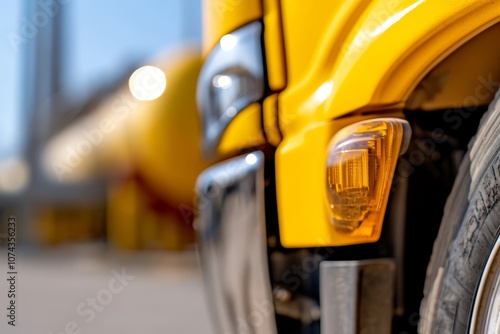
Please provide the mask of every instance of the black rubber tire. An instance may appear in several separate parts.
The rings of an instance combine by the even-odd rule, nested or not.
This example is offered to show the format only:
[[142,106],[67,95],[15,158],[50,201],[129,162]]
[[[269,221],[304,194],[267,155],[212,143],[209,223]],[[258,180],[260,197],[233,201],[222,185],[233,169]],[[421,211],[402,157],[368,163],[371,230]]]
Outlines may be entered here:
[[439,233],[434,245],[432,257],[428,267],[423,299],[420,312],[421,316],[418,332],[423,334],[434,333],[444,334],[453,333],[467,333],[475,296],[484,268],[500,231],[500,99],[500,91],[482,119],[477,133],[470,143],[468,152],[462,162],[451,193],[448,198]]

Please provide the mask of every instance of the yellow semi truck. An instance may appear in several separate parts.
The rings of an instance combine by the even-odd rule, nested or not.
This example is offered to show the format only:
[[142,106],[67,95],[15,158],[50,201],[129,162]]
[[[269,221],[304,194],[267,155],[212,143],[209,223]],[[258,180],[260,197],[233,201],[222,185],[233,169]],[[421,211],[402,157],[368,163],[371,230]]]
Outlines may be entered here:
[[174,250],[181,250],[193,245],[195,237],[192,227],[194,187],[197,176],[209,163],[202,161],[199,145],[200,140],[199,119],[195,99],[197,78],[201,67],[200,48],[187,45],[182,45],[148,60],[148,66],[152,66],[165,75],[166,88],[151,99],[144,99],[161,86],[143,65],[138,71],[146,69],[144,77],[137,82],[128,77],[111,93],[103,97],[86,115],[81,117],[52,138],[44,149],[43,163],[48,176],[56,182],[79,184],[98,179],[105,182],[107,199],[97,213],[81,203],[72,203],[70,209],[56,205],[45,205],[38,221],[44,242],[55,243],[96,236],[92,231],[106,232],[105,236],[110,244],[124,249],[137,249],[152,248]]
[[203,66],[198,80],[197,101],[202,123],[202,152],[205,158],[220,161],[200,174],[197,184],[199,218],[196,223],[209,301],[217,333],[413,333],[500,333],[500,237],[500,154],[500,102],[495,96],[500,80],[500,0],[402,0],[304,1],[290,0],[204,0],[203,5]]

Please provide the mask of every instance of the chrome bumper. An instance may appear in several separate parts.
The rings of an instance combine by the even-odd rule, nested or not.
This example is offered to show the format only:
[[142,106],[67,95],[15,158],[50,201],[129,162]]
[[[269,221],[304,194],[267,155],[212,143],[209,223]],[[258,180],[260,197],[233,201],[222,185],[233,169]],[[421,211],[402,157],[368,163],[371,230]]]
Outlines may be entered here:
[[199,176],[197,183],[197,189],[199,201],[199,217],[196,224],[199,236],[200,254],[210,309],[215,320],[217,334],[276,334],[276,329],[274,307],[269,277],[264,218],[264,177],[263,173],[264,155],[259,151],[218,164],[208,169]]

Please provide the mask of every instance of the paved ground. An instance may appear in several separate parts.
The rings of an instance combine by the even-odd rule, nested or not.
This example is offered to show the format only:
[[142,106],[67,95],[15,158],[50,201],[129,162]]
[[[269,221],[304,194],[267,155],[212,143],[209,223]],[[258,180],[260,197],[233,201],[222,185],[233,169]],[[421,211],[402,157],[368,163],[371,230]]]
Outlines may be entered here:
[[[16,328],[7,325],[8,288],[7,283],[7,255],[2,248],[0,255],[0,333],[45,334],[76,333],[103,334],[135,334],[139,333],[150,334],[192,334],[197,333],[212,334],[207,313],[207,305],[203,294],[202,282],[195,254],[191,252],[176,254],[153,252],[110,253],[101,245],[80,245],[33,252],[26,251],[18,255],[17,264],[18,275],[17,290]],[[124,271],[125,276],[119,275]]]

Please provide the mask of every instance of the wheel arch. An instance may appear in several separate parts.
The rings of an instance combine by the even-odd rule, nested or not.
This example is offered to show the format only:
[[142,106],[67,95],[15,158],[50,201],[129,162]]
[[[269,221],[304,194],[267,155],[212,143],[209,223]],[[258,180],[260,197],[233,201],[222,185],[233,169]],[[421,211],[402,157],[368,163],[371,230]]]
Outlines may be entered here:
[[[279,96],[281,105],[280,124],[285,135],[295,133],[316,122],[323,122],[366,110],[372,111],[404,107],[421,81],[435,68],[457,50],[500,21],[500,2],[461,0],[456,1],[418,0],[389,1],[385,0],[367,1],[360,0],[336,9],[340,14],[319,16],[318,20],[330,20],[329,24],[319,21],[317,34],[324,36],[320,44],[315,46],[316,50],[307,50],[308,57],[304,56],[307,36],[293,27],[309,21],[299,17],[298,8],[288,8],[296,5],[284,3],[284,25],[289,81],[288,88]],[[317,98],[326,92],[328,98]],[[320,37],[310,37],[315,40]]]

